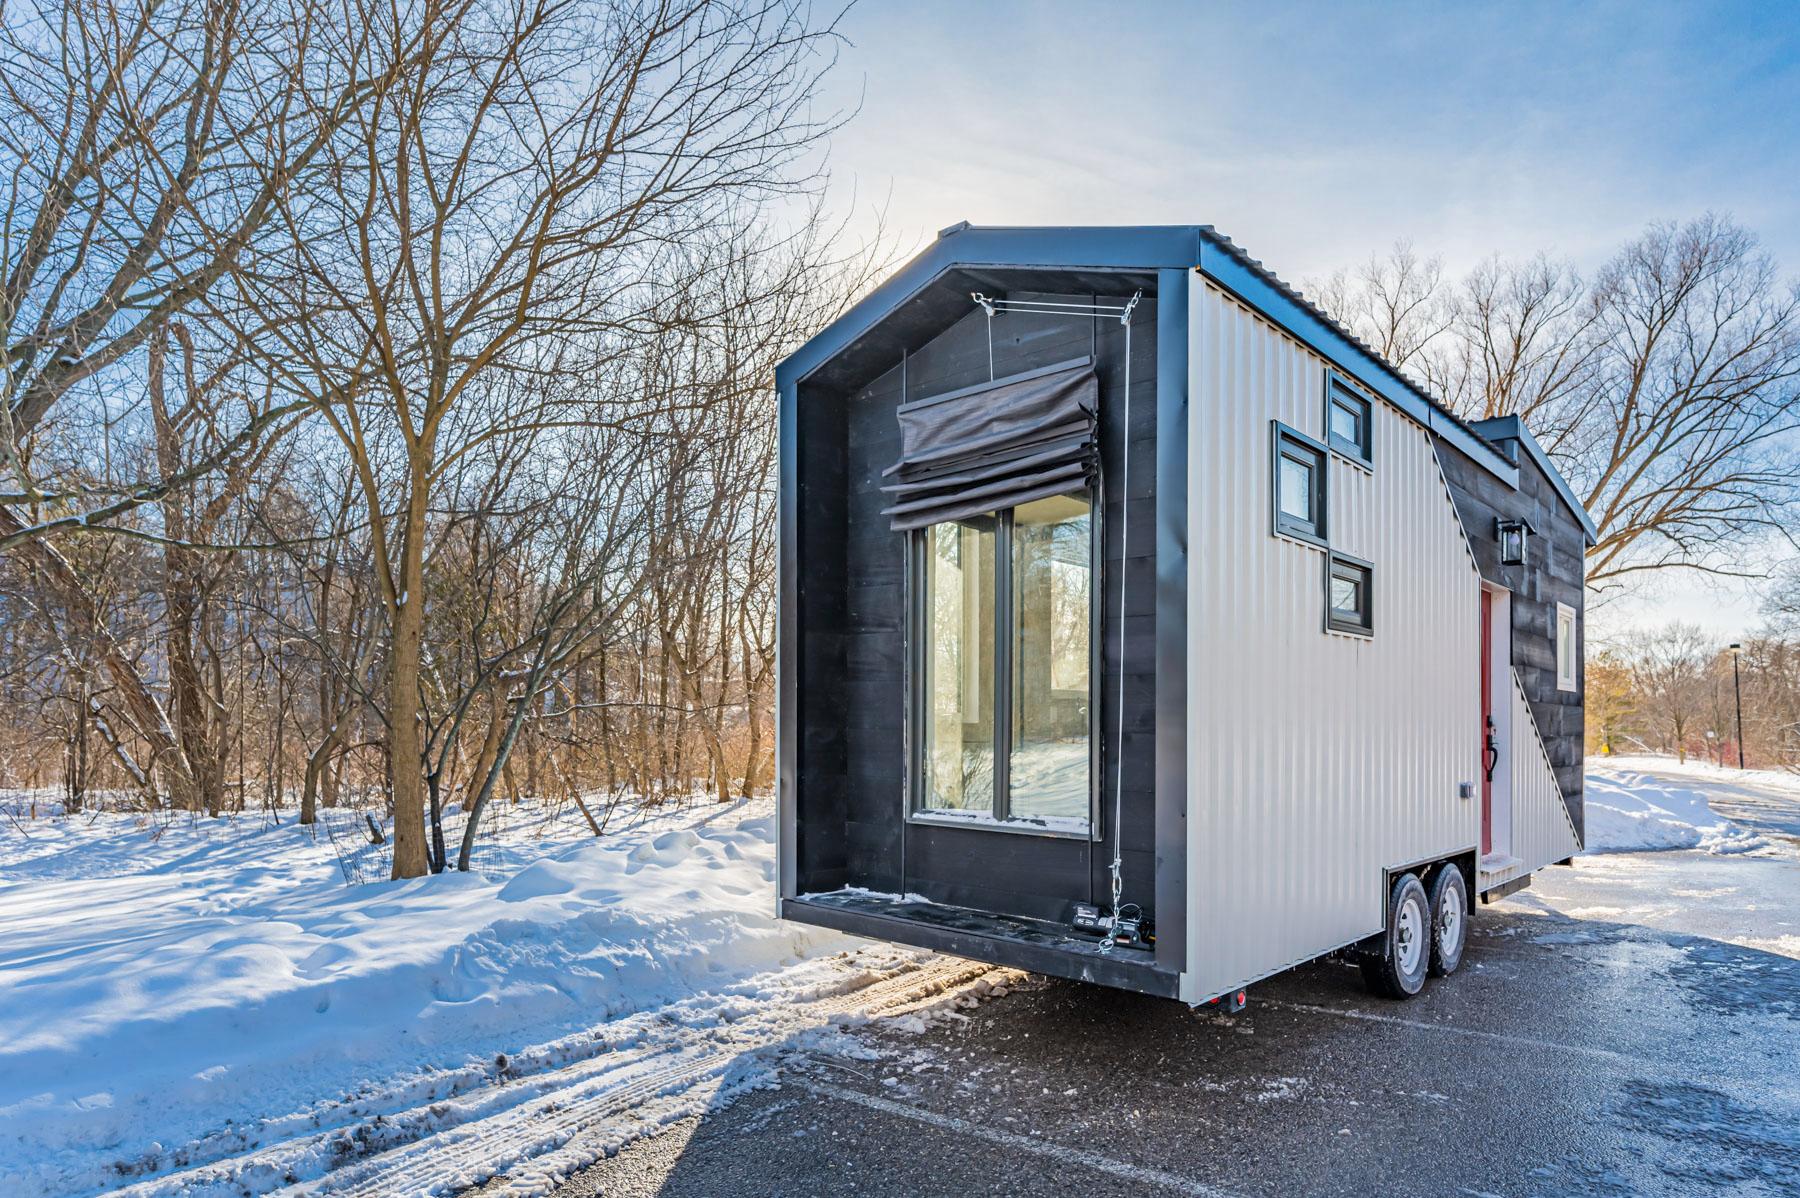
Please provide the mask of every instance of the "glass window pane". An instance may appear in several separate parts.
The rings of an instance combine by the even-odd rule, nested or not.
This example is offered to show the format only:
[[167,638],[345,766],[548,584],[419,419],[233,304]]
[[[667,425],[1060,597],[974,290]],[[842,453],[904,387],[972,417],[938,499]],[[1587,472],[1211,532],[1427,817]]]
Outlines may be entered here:
[[1372,632],[1370,593],[1371,571],[1362,565],[1339,559],[1334,555],[1329,572],[1329,624],[1334,630],[1365,634]]
[[926,710],[922,807],[989,812],[993,807],[993,677],[996,630],[994,598],[995,536],[993,518],[933,525],[926,533],[924,691]]
[[1284,454],[1279,459],[1279,491],[1280,509],[1283,514],[1309,524],[1313,522],[1312,499],[1312,468],[1305,463]]
[[1363,440],[1361,429],[1361,413],[1359,409],[1335,400],[1331,406],[1330,421],[1330,431],[1332,438],[1355,448],[1361,453]]
[[1010,812],[1014,817],[1087,819],[1089,811],[1092,591],[1091,509],[1087,496],[1059,496],[1019,506],[1014,518],[1013,743],[1010,765]]

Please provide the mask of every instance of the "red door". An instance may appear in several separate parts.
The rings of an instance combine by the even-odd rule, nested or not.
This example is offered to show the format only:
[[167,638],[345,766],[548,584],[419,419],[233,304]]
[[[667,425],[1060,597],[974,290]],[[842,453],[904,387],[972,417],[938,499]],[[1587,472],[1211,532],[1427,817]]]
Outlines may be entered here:
[[1492,622],[1493,606],[1491,592],[1482,589],[1480,606],[1480,662],[1481,754],[1480,758],[1482,771],[1481,850],[1484,855],[1492,851],[1492,772],[1497,759],[1497,746],[1492,710],[1492,649],[1493,637]]

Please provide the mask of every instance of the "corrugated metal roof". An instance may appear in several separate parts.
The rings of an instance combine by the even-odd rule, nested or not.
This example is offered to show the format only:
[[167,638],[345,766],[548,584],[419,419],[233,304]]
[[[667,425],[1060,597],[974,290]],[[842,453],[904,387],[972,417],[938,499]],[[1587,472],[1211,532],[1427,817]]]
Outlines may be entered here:
[[1479,441],[1492,445],[1480,432],[1444,405],[1418,382],[1364,341],[1328,311],[1314,302],[1301,291],[1287,282],[1212,225],[1197,226],[1202,236],[1261,277],[1284,295],[1301,306],[1357,348],[1432,408],[1462,430]]

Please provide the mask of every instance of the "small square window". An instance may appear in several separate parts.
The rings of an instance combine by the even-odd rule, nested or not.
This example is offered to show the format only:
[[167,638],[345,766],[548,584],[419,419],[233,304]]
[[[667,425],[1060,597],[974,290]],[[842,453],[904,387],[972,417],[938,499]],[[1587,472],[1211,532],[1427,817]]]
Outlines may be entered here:
[[1326,534],[1326,501],[1325,448],[1278,422],[1274,426],[1274,532],[1323,545]]
[[1555,642],[1558,691],[1573,692],[1578,690],[1578,651],[1575,610],[1568,605],[1558,602],[1556,613],[1556,633]]
[[1327,625],[1330,630],[1362,635],[1372,635],[1372,565],[1341,554],[1331,555],[1329,570]]
[[1327,372],[1327,435],[1331,450],[1366,466],[1372,465],[1373,407],[1371,400],[1333,372]]

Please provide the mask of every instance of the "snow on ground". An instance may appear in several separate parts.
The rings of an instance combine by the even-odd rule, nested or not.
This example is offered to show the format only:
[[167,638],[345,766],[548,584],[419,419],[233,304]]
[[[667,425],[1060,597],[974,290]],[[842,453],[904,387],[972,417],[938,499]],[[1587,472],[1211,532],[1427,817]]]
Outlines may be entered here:
[[[349,816],[333,837],[257,813],[222,821],[103,813],[51,818],[52,801],[0,792],[0,1194],[258,1195],[296,1183],[345,1194],[429,1194],[507,1171],[527,1193],[547,1190],[562,1172],[768,1078],[767,1058],[799,1043],[852,1054],[828,1029],[877,1014],[907,1018],[936,996],[977,993],[993,975],[985,968],[776,921],[773,806],[766,801],[631,813],[599,840],[574,810],[500,805],[473,874],[346,885],[383,874]],[[1587,786],[1588,853],[1510,900],[1584,919],[1638,923],[1800,956],[1800,843],[1782,829],[1800,810],[1800,782],[1782,774],[1759,780],[1660,760],[1611,759],[1591,769]]]
[[[1673,780],[1663,775],[1677,772],[1665,768],[1664,759],[1611,758],[1602,765],[1590,763],[1585,786],[1586,850],[1587,854],[1696,848],[1714,854],[1744,853],[1767,847],[1768,839],[1720,814],[1709,804],[1709,796],[1716,788],[1716,780],[1695,771]],[[1685,785],[1686,777],[1693,777],[1698,785]]]
[[1668,756],[1638,755],[1620,755],[1588,758],[1590,768],[1641,772],[1645,771],[1731,786],[1749,786],[1765,788],[1787,793],[1800,800],[1800,774],[1782,770],[1740,770],[1728,765],[1722,766],[1700,757],[1691,757],[1684,762]]
[[1568,867],[1538,870],[1529,889],[1504,901],[1528,909],[1552,911],[1576,920],[1631,924],[1732,943],[1786,957],[1800,957],[1800,792],[1800,777],[1776,771],[1740,771],[1703,762],[1656,757],[1590,758],[1585,787],[1587,850]]
[[774,809],[769,801],[699,806],[646,817],[597,841],[577,814],[509,814],[515,834],[483,846],[476,873],[347,886],[337,850],[305,828],[253,815],[216,821],[99,815],[33,819],[17,794],[0,817],[0,1194],[109,1193],[128,1180],[237,1151],[300,1126],[317,1127],[506,1078],[520,1054],[595,1025],[707,995],[712,1005],[687,1020],[714,1025],[796,983],[815,990],[863,962],[836,963],[795,983],[782,969],[849,950],[859,941],[774,918]]
[[1777,851],[1722,856],[1698,850],[1647,853],[1616,853],[1576,857],[1569,868],[1549,867],[1534,874],[1530,888],[1503,900],[1516,908],[1557,913],[1575,920],[1638,925],[1662,931],[1723,941],[1786,957],[1800,958],[1800,853]]

